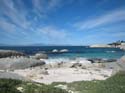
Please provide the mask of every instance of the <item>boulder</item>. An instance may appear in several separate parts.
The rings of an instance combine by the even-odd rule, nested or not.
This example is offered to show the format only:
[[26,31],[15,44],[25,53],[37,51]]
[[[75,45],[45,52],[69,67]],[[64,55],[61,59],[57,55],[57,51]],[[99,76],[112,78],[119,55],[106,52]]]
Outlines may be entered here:
[[0,58],[2,58],[14,56],[25,56],[25,54],[24,53],[12,50],[0,50]]
[[53,53],[57,53],[60,52],[56,49],[52,50]]
[[48,55],[43,53],[37,53],[37,55],[36,53],[34,57],[33,55],[33,58],[38,59],[48,59]]
[[43,61],[38,60],[30,58],[1,58],[0,61],[0,70],[12,70],[19,69],[23,69],[31,67],[40,66],[45,64],[45,62]]
[[121,57],[120,60],[120,61],[125,63],[125,55]]
[[117,66],[118,66],[120,71],[125,71],[125,55],[121,57],[117,62]]
[[22,80],[26,81],[24,80],[28,80],[26,78],[19,75],[15,73],[9,72],[0,72],[0,78],[11,79]]
[[61,53],[66,52],[68,52],[68,49],[64,49],[60,50]]

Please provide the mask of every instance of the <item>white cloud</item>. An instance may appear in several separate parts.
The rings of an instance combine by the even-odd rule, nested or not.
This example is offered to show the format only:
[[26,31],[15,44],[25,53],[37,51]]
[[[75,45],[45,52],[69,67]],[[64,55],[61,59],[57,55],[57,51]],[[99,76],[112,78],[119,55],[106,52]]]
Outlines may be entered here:
[[47,27],[38,28],[37,31],[38,33],[50,38],[51,40],[51,38],[54,39],[62,39],[67,37],[67,34],[65,30],[56,28],[57,27],[51,26],[45,26]]
[[47,12],[48,14],[48,11],[52,10],[60,5],[61,0],[49,0],[48,2],[45,0],[32,0],[32,5],[33,3],[34,8],[37,12],[38,14],[42,16],[46,14]]
[[26,29],[29,27],[30,22],[27,21],[25,12],[23,12],[17,9],[13,1],[11,0],[1,0],[0,2],[0,4],[1,2],[0,7],[2,14],[9,18],[11,21],[13,23],[17,26],[21,28]]
[[0,28],[5,31],[10,32],[11,32],[15,31],[16,27],[14,24],[8,23],[10,22],[0,20]]
[[97,18],[86,20],[88,21],[80,21],[74,24],[74,26],[78,28],[80,30],[91,29],[102,26],[103,25],[107,25],[111,23],[117,23],[115,22],[125,21],[125,11],[122,9],[120,10],[111,11],[104,15],[96,17]]

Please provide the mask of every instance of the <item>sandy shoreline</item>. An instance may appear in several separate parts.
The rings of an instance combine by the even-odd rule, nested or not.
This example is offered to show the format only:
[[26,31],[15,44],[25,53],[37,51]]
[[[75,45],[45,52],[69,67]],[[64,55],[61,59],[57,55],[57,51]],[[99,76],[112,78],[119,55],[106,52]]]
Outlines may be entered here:
[[62,63],[65,64],[59,67],[56,67],[58,66],[54,64],[58,64],[56,63],[51,63],[46,65],[48,66],[44,67],[45,68],[49,66],[47,65],[53,65],[55,66],[51,66],[51,69],[50,67],[46,70],[40,67],[35,67],[31,69],[31,68],[26,69],[22,70],[14,70],[14,72],[12,72],[22,76],[26,77],[28,79],[32,80],[36,82],[48,84],[51,84],[53,82],[69,82],[80,81],[85,80],[83,81],[99,80],[104,80],[111,76],[113,71],[113,69],[111,69],[100,67],[100,63],[90,64],[83,63],[83,66],[86,68],[74,67],[76,68],[71,68],[70,65],[76,64],[71,62],[67,63]]

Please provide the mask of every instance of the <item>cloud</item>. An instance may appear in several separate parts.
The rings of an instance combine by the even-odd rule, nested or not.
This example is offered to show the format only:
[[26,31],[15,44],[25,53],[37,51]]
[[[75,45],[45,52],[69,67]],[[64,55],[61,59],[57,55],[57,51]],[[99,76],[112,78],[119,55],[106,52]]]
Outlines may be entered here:
[[32,3],[34,7],[34,10],[37,11],[38,14],[42,16],[47,14],[49,11],[54,9],[58,7],[61,3],[60,4],[61,0],[47,0],[49,1],[45,0],[32,0]]
[[5,30],[3,31],[11,32],[15,31],[16,27],[16,26],[6,21],[4,21],[0,20],[0,29]]
[[99,16],[93,19],[90,19],[86,21],[80,21],[74,24],[74,26],[80,30],[92,29],[98,27],[105,25],[106,25],[118,22],[123,21],[125,21],[125,11],[122,9],[119,10],[111,11],[106,14]]
[[[5,19],[3,20],[9,19],[11,23],[16,24],[14,25],[23,29],[27,29],[30,25],[30,23],[26,18],[25,8],[24,11],[21,11],[19,10],[14,2],[15,1],[9,0],[1,0],[0,3],[0,10],[2,15],[7,17],[2,19]],[[22,5],[21,2],[20,5]],[[24,7],[22,6],[21,6],[19,7]]]
[[[5,28],[5,27],[4,27],[5,25],[7,27],[6,25],[9,25],[9,27],[12,28],[13,28],[13,26],[15,26],[22,30],[25,34],[25,31],[34,31],[32,30],[38,28],[36,27],[37,23],[39,23],[42,19],[41,17],[45,15],[46,15],[47,12],[54,9],[55,8],[60,4],[58,3],[62,0],[49,0],[48,2],[45,0],[32,0],[32,2],[30,2],[34,5],[32,7],[33,9],[28,9],[27,10],[26,3],[23,2],[26,0],[22,1],[24,0],[0,0],[0,18],[1,16],[0,21],[1,19],[7,22],[5,23],[7,24],[3,23],[5,24],[0,26],[2,26]],[[27,18],[31,16],[33,16],[32,21],[30,18],[30,20]],[[32,10],[35,9],[37,11],[34,11]],[[7,19],[9,21],[6,21]],[[10,26],[11,24],[12,27],[11,27]],[[8,30],[7,28],[5,29],[7,30]],[[41,25],[43,24],[38,24]]]
[[57,27],[51,26],[44,26],[46,27],[38,28],[37,31],[38,33],[43,35],[52,39],[62,39],[66,38],[68,34],[67,34],[65,30],[56,28]]

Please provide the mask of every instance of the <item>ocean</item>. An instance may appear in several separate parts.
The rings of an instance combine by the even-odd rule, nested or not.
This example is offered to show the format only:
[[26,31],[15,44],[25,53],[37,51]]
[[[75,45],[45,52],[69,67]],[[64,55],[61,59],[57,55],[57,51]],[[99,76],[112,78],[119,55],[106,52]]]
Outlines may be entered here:
[[[125,51],[122,50],[118,48],[92,48],[85,46],[1,46],[0,49],[11,50],[15,50],[23,52],[27,54],[28,55],[34,55],[34,54],[39,52],[43,52],[47,54],[48,54],[49,58],[98,58],[113,59],[117,59],[124,55],[125,53]],[[55,49],[59,50],[59,51],[63,49],[67,49],[69,51],[62,53],[55,53],[51,52]]]

